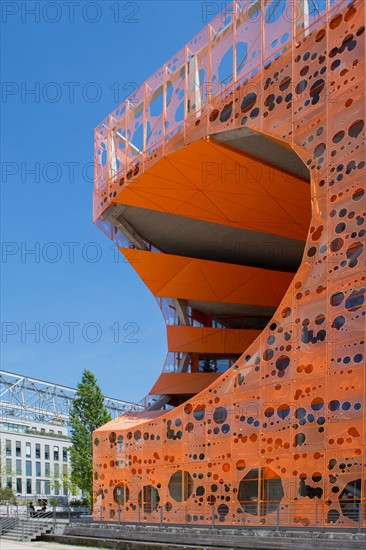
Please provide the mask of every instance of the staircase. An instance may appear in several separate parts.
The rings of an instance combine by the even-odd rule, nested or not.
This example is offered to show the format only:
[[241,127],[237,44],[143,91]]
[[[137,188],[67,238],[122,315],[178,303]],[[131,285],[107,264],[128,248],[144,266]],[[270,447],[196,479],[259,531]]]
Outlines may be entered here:
[[40,521],[37,519],[27,519],[7,518],[1,521],[1,540],[8,540],[26,542],[37,540],[41,536],[48,533],[51,533],[53,525],[51,520],[44,520]]

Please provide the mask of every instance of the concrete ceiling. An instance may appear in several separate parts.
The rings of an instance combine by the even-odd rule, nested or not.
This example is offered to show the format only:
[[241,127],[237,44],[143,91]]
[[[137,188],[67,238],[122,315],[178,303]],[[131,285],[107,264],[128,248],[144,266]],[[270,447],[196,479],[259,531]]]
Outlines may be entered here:
[[235,129],[226,131],[210,136],[211,138],[219,143],[227,144],[266,162],[304,179],[310,182],[310,174],[309,170],[294,151],[277,142],[270,139],[263,135],[244,127],[240,129]]
[[273,270],[295,272],[302,258],[304,247],[303,241],[252,231],[175,215],[132,206],[125,206],[122,212],[117,218],[126,220],[135,230],[138,234],[147,239],[166,253],[183,256],[243,265],[260,267]]

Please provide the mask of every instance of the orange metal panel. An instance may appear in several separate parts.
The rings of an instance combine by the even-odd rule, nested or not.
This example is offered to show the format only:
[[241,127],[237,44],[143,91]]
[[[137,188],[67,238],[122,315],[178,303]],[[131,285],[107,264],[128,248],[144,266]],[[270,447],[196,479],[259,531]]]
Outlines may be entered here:
[[217,302],[271,306],[277,306],[293,278],[293,274],[250,267],[233,265],[224,263],[157,253],[139,250],[121,248],[122,252],[154,295],[159,296],[213,302]]
[[225,329],[206,327],[178,326],[169,325],[167,327],[168,350],[174,352],[208,353],[229,354],[240,354],[260,335],[261,331],[257,330],[233,329]]
[[309,197],[309,183],[276,167],[264,163],[227,146],[201,139],[171,154],[154,165],[123,189],[114,200],[119,203],[136,206],[241,228],[298,239],[305,239],[310,222]]
[[150,391],[150,395],[193,395],[198,393],[215,381],[220,375],[220,373],[162,373]]
[[[245,2],[238,1],[216,17],[185,50],[178,65],[173,61],[155,76],[167,93],[167,70],[171,87],[177,83],[166,121],[150,114],[149,104],[144,105],[145,133],[149,128],[149,143],[133,166],[121,165],[129,182],[156,163],[155,190],[146,178],[146,189],[139,187],[141,201],[189,216],[223,219],[222,223],[245,223],[241,189],[221,178],[214,190],[197,189],[199,151],[207,161],[203,144],[189,145],[207,135],[233,129],[249,128],[285,142],[294,149],[311,171],[312,218],[302,263],[285,295],[282,274],[270,275],[241,296],[239,267],[211,262],[199,263],[182,258],[137,254],[135,266],[153,289],[171,296],[192,294],[202,300],[214,294],[218,300],[231,298],[267,302],[269,289],[282,303],[259,338],[247,349],[235,366],[182,405],[156,416],[130,415],[97,430],[94,445],[94,494],[96,519],[115,521],[123,504],[123,521],[191,525],[222,525],[272,528],[276,525],[307,528],[366,528],[365,268],[365,8],[364,0],[338,0],[317,3],[317,9],[301,13],[305,2],[258,2],[243,12]],[[168,137],[174,123],[174,101],[195,100],[193,92],[187,98],[188,78],[202,69],[211,82],[221,83],[219,72],[227,63],[230,50],[237,57],[240,43],[251,53],[233,65],[231,88],[220,86],[189,111],[172,139],[177,147],[187,146],[174,160],[184,178],[163,159],[166,148],[175,149]],[[96,181],[96,209],[99,215],[119,192],[121,180],[106,182],[113,149],[108,141],[116,120],[130,129],[140,122],[121,108],[97,129],[96,156],[102,175]],[[270,219],[264,230],[276,227],[276,203],[264,189],[256,204],[248,196],[247,203],[260,210],[251,220],[258,227]],[[297,225],[300,194],[290,200],[282,188],[278,201],[288,215],[288,225]],[[243,278],[244,290],[252,285],[246,274]],[[148,97],[155,95],[151,78]],[[207,203],[216,193],[220,201]],[[115,490],[123,486],[123,500]],[[156,495],[146,503],[145,493]],[[222,201],[222,216],[216,211]],[[189,208],[181,202],[186,196]],[[193,69],[188,75],[187,61]],[[170,176],[164,181],[165,169]]]

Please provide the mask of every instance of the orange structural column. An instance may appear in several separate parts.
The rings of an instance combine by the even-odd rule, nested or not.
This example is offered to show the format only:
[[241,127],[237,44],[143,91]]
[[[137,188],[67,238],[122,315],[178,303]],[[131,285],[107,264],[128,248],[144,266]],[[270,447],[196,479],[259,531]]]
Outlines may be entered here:
[[[366,527],[365,264],[366,205],[365,188],[365,1],[317,2],[317,10],[304,10],[305,2],[248,2],[240,0],[229,6],[141,87],[126,104],[118,108],[95,131],[97,174],[94,203],[96,224],[113,240],[160,303],[167,325],[169,350],[165,369],[150,392],[144,413],[130,412],[94,431],[94,493],[96,517],[115,522],[123,512],[123,521],[189,525],[273,526],[350,528]],[[248,335],[250,340],[236,343],[235,336]],[[160,97],[163,107],[160,113],[154,107]]]

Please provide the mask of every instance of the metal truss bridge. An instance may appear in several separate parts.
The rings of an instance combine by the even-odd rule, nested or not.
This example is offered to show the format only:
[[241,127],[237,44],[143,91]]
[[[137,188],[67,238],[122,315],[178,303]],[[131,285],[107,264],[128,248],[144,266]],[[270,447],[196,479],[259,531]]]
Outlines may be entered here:
[[[0,381],[1,419],[6,420],[37,421],[36,422],[69,424],[69,417],[71,405],[73,400],[76,396],[77,389],[23,375],[0,370]],[[142,406],[137,404],[108,397],[104,397],[104,402],[107,409],[113,419],[127,411],[142,410]]]

